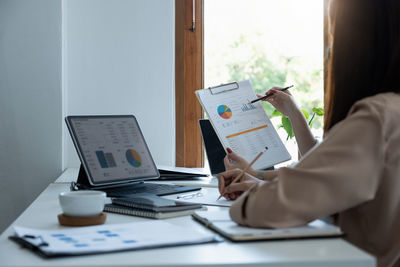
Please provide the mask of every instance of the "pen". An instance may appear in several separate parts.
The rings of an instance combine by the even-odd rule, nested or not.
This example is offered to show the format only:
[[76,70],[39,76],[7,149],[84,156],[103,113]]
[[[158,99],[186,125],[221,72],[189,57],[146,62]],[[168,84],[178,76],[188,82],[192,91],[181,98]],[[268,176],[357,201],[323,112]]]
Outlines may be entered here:
[[[264,96],[257,99],[253,100],[250,102],[248,103],[250,104],[254,103],[258,101],[263,100],[273,95],[273,93],[268,93],[268,94]],[[294,86],[292,85],[287,87],[286,87],[279,90],[277,91],[284,91]]]
[[[235,179],[230,183],[233,184],[240,180],[241,178],[244,174],[255,162],[263,153],[264,152],[261,152],[244,168],[240,173],[236,178],[235,176]],[[224,189],[224,192],[220,194],[220,196],[216,199],[218,200],[224,195],[225,191]]]

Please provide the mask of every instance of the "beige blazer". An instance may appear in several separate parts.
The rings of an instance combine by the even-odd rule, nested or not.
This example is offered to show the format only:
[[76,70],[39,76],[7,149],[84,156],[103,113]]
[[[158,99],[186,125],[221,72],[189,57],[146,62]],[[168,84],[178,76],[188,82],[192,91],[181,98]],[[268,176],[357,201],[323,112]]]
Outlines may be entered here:
[[242,225],[278,228],[301,225],[318,218],[339,213],[339,225],[347,235],[346,240],[377,257],[378,266],[400,266],[400,94],[386,93],[364,99],[354,104],[347,117],[331,129],[323,141],[305,155],[297,165],[291,168],[279,168],[278,178],[271,182],[263,182],[242,195],[231,207],[230,212],[232,219]]

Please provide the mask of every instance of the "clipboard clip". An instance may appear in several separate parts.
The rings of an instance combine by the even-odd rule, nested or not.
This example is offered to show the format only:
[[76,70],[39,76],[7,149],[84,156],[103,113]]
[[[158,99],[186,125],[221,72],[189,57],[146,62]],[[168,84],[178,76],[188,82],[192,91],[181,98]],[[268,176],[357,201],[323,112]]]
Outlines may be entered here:
[[36,236],[30,235],[25,234],[27,235],[22,236],[22,239],[35,239],[39,241],[39,243],[35,246],[39,247],[43,246],[47,246],[49,245],[48,243],[44,241],[43,237],[40,235]]
[[229,83],[223,84],[216,86],[210,87],[208,88],[210,91],[212,95],[214,95],[230,91],[239,89],[239,86],[237,82],[233,82]]

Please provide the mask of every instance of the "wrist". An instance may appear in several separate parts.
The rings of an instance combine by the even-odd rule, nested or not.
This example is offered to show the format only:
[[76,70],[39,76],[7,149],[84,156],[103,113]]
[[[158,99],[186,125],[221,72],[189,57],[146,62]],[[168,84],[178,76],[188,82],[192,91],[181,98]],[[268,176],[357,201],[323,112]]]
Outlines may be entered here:
[[299,107],[294,103],[293,104],[293,105],[288,114],[288,117],[290,120],[298,118],[300,116],[304,116]]
[[291,121],[296,120],[305,118],[303,113],[297,105],[295,105],[292,110],[288,115],[288,117]]
[[258,173],[258,171],[257,171],[252,168],[251,168],[246,172],[249,174],[254,177],[257,177]]

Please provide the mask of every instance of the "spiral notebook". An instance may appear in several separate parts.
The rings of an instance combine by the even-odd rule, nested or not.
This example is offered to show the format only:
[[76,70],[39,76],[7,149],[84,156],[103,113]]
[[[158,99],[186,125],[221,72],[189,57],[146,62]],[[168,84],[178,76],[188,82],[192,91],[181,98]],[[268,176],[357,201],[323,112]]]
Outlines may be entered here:
[[143,193],[127,198],[112,198],[112,204],[106,204],[104,210],[104,211],[128,215],[160,219],[189,215],[193,214],[196,209],[202,209],[202,204],[184,202],[174,199],[167,199],[156,195]]
[[120,205],[112,204],[106,204],[104,208],[104,211],[118,214],[135,216],[142,217],[157,219],[162,219],[175,217],[191,215],[195,213],[195,209],[169,212],[158,212],[154,211],[135,208]]
[[133,208],[146,210],[158,212],[171,212],[187,210],[196,209],[201,208],[201,204],[184,202],[174,199],[169,199],[157,196],[158,195],[142,193],[144,194],[137,194],[133,196],[129,197],[117,198],[112,198],[112,202],[113,204],[125,206]]

